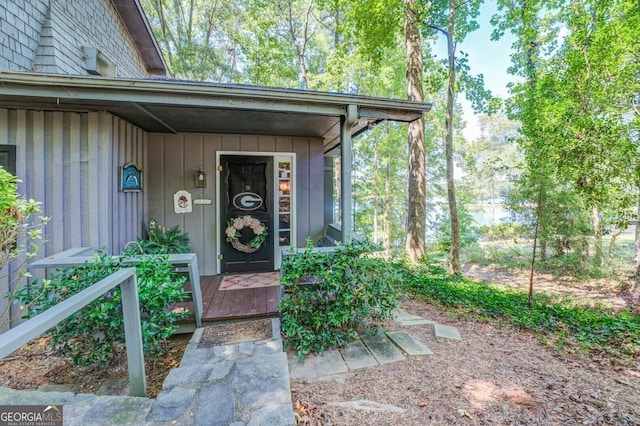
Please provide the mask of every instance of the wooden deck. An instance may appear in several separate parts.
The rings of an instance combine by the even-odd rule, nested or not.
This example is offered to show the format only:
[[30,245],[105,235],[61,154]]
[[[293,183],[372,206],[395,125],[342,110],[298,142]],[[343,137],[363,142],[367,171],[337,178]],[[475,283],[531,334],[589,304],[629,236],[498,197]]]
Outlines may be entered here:
[[[278,315],[278,308],[280,293],[280,286],[234,290],[218,290],[223,275],[215,276],[202,276],[200,280],[203,302],[203,311],[202,322],[206,323],[260,317],[273,317]],[[193,311],[193,302],[183,302],[177,306]],[[186,323],[195,323],[193,315],[182,321]]]

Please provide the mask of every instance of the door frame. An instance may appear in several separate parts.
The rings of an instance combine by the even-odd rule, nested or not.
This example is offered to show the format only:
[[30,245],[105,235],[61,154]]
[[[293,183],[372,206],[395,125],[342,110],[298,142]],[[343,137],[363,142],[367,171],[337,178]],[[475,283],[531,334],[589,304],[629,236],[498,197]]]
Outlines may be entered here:
[[214,233],[216,240],[216,251],[218,255],[216,259],[216,270],[221,274],[221,256],[223,244],[227,244],[219,221],[221,216],[221,198],[223,194],[221,174],[221,156],[271,157],[273,162],[273,189],[274,193],[272,197],[274,219],[272,228],[268,232],[273,233],[273,243],[274,261],[273,270],[279,269],[282,257],[282,250],[278,243],[279,229],[279,212],[278,197],[276,191],[278,191],[278,163],[283,161],[290,162],[291,172],[290,207],[290,218],[291,224],[290,237],[291,245],[296,245],[296,188],[297,176],[296,153],[292,152],[254,151],[216,151],[216,189],[215,228]]

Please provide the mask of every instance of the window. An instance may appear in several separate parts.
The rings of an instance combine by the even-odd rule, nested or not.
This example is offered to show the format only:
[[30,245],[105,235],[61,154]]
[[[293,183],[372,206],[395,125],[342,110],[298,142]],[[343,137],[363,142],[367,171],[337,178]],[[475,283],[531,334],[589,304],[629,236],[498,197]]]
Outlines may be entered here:
[[17,174],[16,173],[16,145],[0,145],[0,165],[7,171],[13,175]]

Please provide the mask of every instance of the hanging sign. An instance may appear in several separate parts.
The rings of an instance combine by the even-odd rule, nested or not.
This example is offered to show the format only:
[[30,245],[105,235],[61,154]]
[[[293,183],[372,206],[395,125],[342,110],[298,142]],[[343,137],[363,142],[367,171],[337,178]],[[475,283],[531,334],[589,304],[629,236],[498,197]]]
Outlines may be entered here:
[[251,211],[256,210],[263,205],[263,199],[258,194],[251,192],[242,192],[234,197],[232,201],[233,205],[238,209],[245,211]]
[[173,195],[174,203],[174,213],[192,213],[192,197],[190,193],[184,190],[180,190]]

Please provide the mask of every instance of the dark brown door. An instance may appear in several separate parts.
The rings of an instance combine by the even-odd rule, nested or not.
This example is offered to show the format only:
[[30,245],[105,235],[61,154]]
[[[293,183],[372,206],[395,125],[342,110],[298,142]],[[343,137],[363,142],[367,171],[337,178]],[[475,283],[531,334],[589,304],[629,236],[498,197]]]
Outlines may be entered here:
[[[221,273],[242,272],[274,271],[273,224],[273,157],[241,156],[221,156],[221,219],[222,253]],[[256,242],[261,243],[256,248]],[[235,237],[229,237],[235,233]]]

